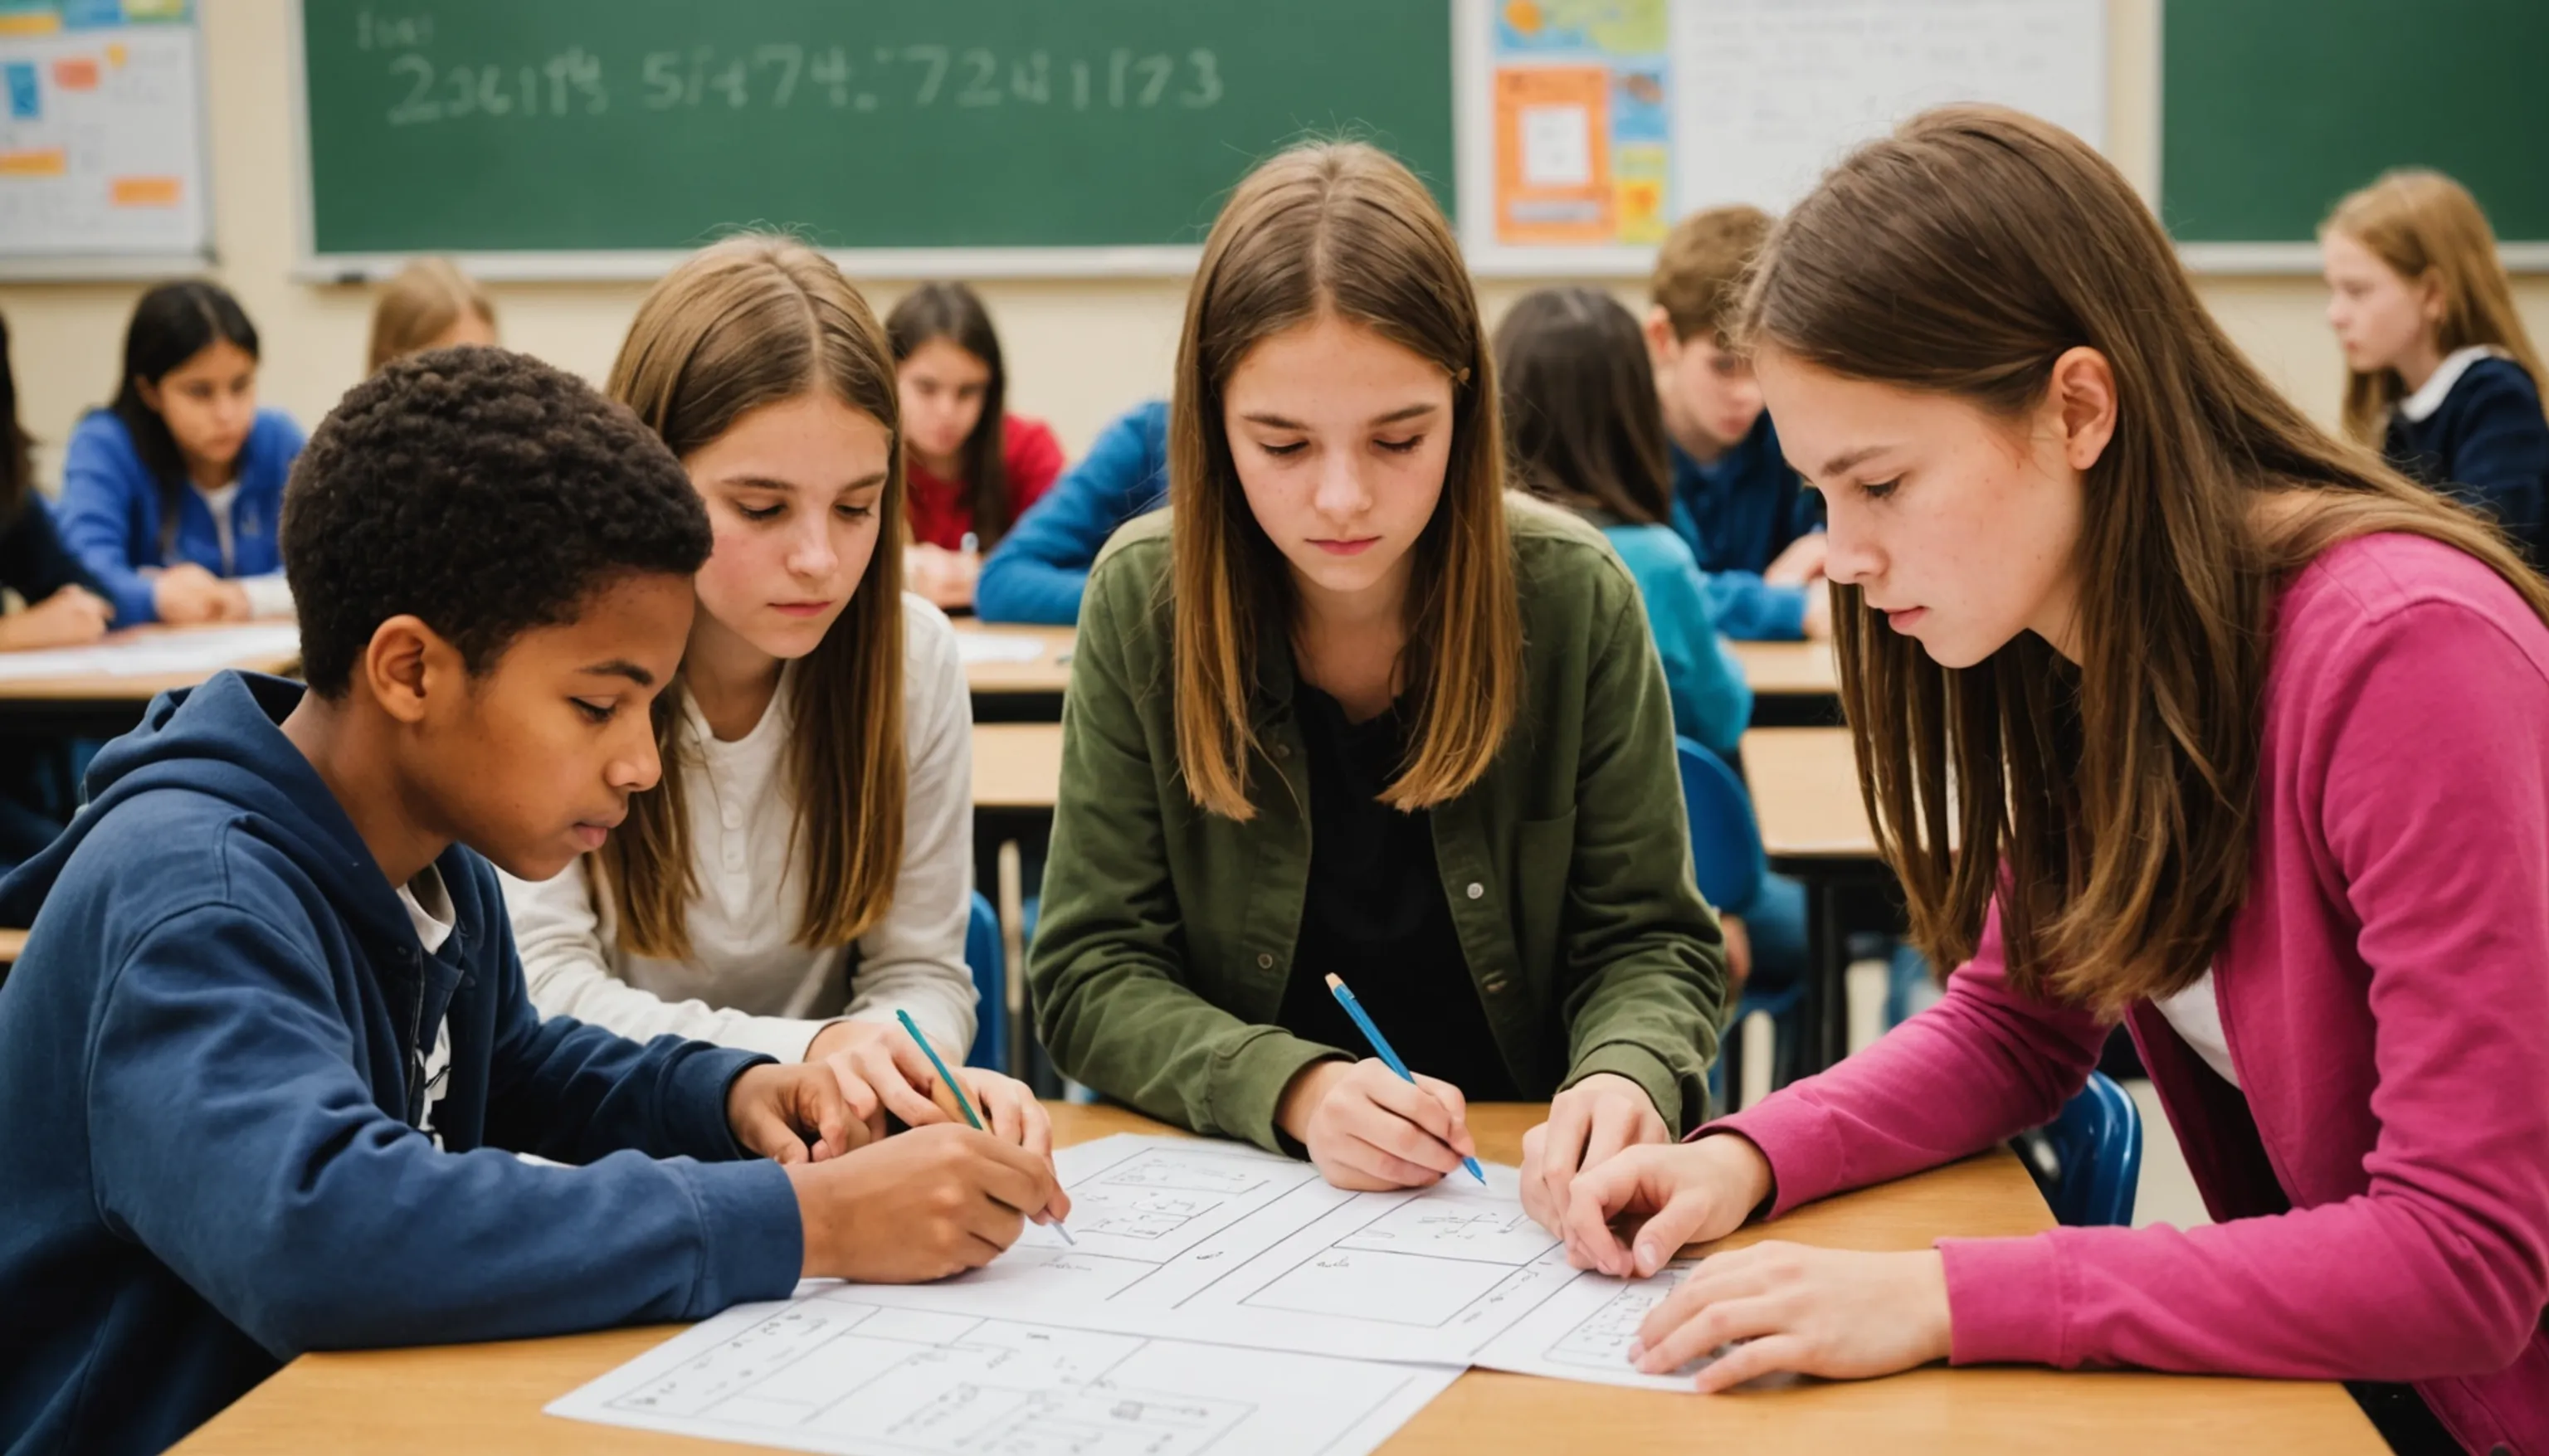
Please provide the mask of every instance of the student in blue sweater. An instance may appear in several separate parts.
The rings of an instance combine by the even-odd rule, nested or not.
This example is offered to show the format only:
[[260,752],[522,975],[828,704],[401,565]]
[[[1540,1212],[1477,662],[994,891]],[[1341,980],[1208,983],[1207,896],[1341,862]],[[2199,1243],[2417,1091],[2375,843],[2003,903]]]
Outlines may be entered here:
[[[1495,331],[1494,354],[1514,485],[1574,512],[1601,528],[1637,582],[1664,672],[1676,734],[1731,758],[1749,719],[1752,693],[1718,633],[1706,580],[1687,545],[1669,524],[1667,445],[1638,319],[1605,292],[1583,286],[1537,291],[1514,304]],[[1750,904],[1718,907],[1725,925],[1731,981],[1787,985],[1803,967],[1806,950],[1803,888],[1793,880],[1768,875]]]
[[2323,269],[2330,291],[2328,318],[2347,359],[2343,423],[2357,441],[2380,447],[2394,467],[2487,513],[2541,566],[2549,562],[2549,422],[2542,402],[2543,367],[2516,311],[2492,231],[2476,201],[2456,181],[2427,169],[2392,171],[2339,204],[2321,230]]
[[234,297],[210,281],[181,281],[155,286],[140,300],[128,329],[120,380],[111,405],[81,419],[68,441],[63,469],[61,521],[64,538],[108,591],[120,627],[151,622],[190,623],[289,615],[293,606],[278,551],[278,516],[285,480],[304,439],[288,415],[256,407],[257,333]]
[[1112,532],[1125,521],[1166,503],[1168,404],[1154,400],[1138,406],[1108,425],[1082,461],[1060,477],[1047,495],[1016,523],[984,564],[976,587],[975,609],[984,621],[1075,625],[1089,567]]
[[1707,574],[1719,626],[1728,636],[1751,641],[1829,636],[1831,606],[1822,588],[1821,499],[1804,489],[1784,459],[1747,360],[1733,347],[1731,327],[1739,309],[1745,264],[1767,237],[1773,220],[1755,208],[1731,206],[1695,213],[1677,225],[1660,247],[1651,282],[1652,303],[1644,330],[1672,452],[1673,524]]
[[649,706],[680,664],[710,526],[681,464],[632,416],[565,374],[517,355],[473,347],[412,356],[355,388],[320,428],[284,511],[284,553],[300,603],[308,685],[231,673],[153,702],[141,728],[103,749],[89,774],[94,800],[60,841],[0,884],[0,922],[34,927],[0,1001],[0,1160],[10,1188],[0,1233],[0,1446],[11,1451],[156,1452],[305,1350],[535,1336],[635,1320],[699,1320],[736,1301],[783,1298],[801,1276],[926,1279],[986,1263],[1056,1191],[1049,1162],[975,1131],[943,1126],[870,1142],[829,1069],[664,1037],[642,1045],[530,1008],[492,866],[542,878],[598,846],[659,773]]

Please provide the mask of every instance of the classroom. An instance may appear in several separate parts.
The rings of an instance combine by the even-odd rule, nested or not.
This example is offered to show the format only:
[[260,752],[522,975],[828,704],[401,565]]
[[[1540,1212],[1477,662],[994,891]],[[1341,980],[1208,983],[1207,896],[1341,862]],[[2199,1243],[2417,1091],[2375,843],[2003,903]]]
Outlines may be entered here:
[[2517,0],[0,0],[0,1452],[802,1451],[878,1456],[1787,1450],[2549,1453],[2549,8]]

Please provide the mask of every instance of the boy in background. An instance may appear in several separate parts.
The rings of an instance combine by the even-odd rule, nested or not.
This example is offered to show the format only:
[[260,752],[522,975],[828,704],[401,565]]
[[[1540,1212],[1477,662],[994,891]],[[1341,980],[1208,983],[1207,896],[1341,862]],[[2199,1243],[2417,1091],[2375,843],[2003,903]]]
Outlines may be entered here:
[[1694,213],[1677,224],[1657,252],[1645,330],[1672,453],[1674,508],[1672,524],[1699,560],[1720,629],[1736,639],[1775,640],[1830,636],[1830,600],[1821,586],[1824,547],[1819,497],[1805,490],[1784,459],[1748,360],[1734,350],[1731,335],[1741,303],[1746,266],[1770,233],[1774,220],[1756,208],[1735,205]]

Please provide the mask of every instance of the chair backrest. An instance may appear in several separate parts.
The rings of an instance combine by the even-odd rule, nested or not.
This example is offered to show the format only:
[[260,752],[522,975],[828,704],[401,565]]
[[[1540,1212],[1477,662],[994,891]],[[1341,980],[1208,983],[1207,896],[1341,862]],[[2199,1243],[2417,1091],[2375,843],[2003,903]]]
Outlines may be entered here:
[[1757,824],[1745,786],[1730,766],[1712,752],[1687,737],[1675,740],[1698,887],[1713,907],[1739,912],[1751,904],[1766,871],[1766,861]]
[[972,896],[965,950],[965,957],[978,993],[976,1036],[965,1059],[968,1065],[1009,1072],[1005,971],[998,918],[989,899],[977,890]]
[[2092,1071],[2087,1084],[2040,1133],[2053,1155],[2058,1171],[2049,1179],[2038,1173],[2038,1183],[2058,1221],[2065,1226],[2125,1226],[2132,1219],[2143,1134],[2137,1108],[2122,1086],[2104,1073]]

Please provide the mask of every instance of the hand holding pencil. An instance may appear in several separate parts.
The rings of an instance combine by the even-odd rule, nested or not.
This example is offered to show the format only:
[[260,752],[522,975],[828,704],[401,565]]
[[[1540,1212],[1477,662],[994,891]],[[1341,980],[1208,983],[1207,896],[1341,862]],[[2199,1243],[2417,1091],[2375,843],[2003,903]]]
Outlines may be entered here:
[[1454,1085],[1407,1070],[1336,976],[1327,978],[1378,1054],[1359,1062],[1330,1061],[1310,1066],[1294,1078],[1277,1107],[1277,1125],[1305,1147],[1312,1162],[1333,1186],[1360,1191],[1426,1186],[1466,1167],[1483,1181],[1475,1166],[1475,1144],[1465,1125],[1465,1098]]

